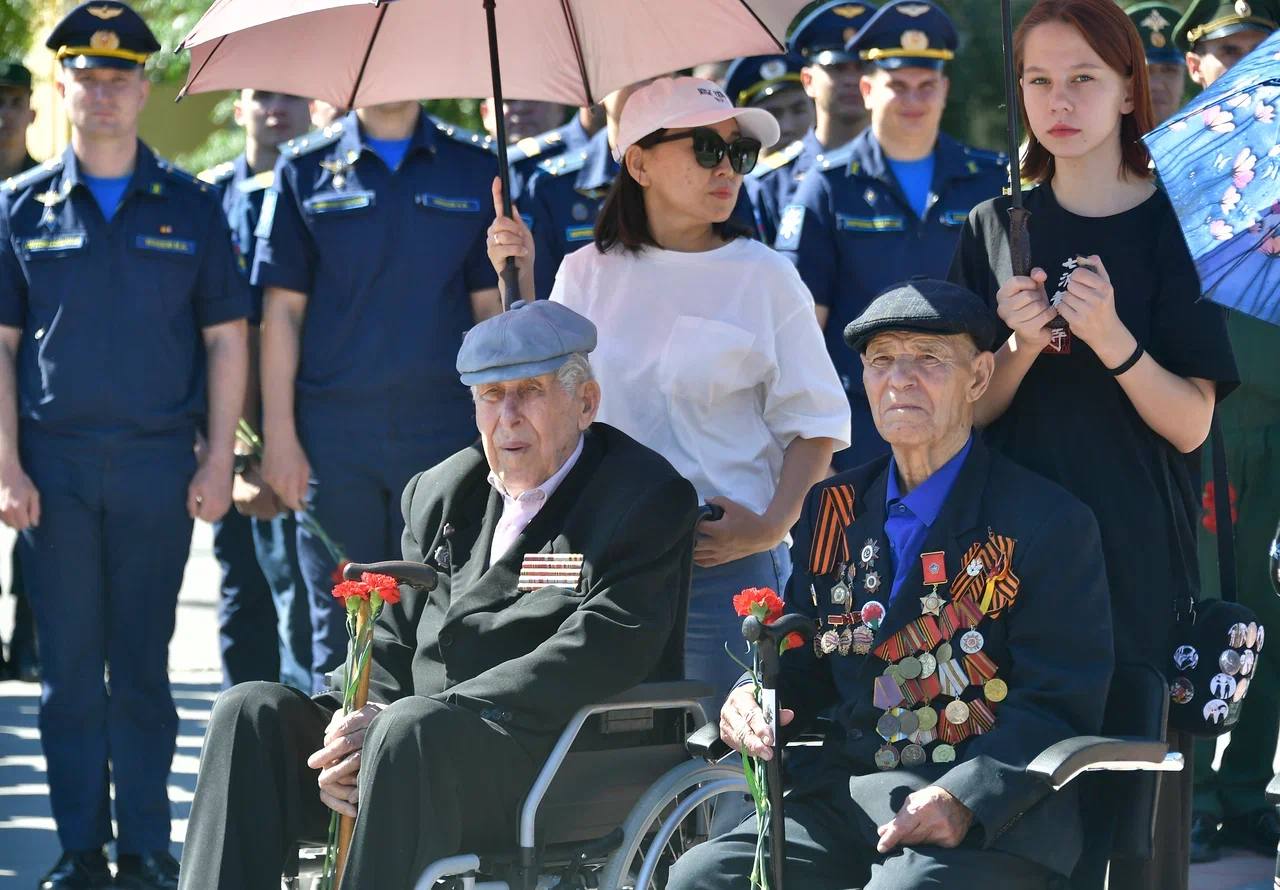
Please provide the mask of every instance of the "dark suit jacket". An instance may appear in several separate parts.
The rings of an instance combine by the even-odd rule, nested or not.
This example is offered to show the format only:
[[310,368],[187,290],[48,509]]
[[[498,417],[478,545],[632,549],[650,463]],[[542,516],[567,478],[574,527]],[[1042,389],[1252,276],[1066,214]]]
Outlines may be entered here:
[[[670,644],[679,652],[684,628],[676,624],[690,584],[697,499],[693,489],[662,457],[612,427],[598,423],[590,426],[578,461],[503,558],[489,565],[490,546],[503,501],[487,481],[489,467],[478,443],[411,479],[403,494],[403,558],[436,564],[435,553],[445,545],[452,558],[439,560],[439,587],[427,594],[405,588],[401,603],[385,608],[376,628],[370,700],[389,702],[408,695],[426,695],[471,709],[501,727],[535,754],[545,751],[577,709],[627,689],[653,676]],[[575,590],[549,585],[523,594],[516,590],[522,559],[526,553],[576,553],[584,556],[581,580]]]
[[[1108,594],[1098,530],[1092,512],[1062,488],[989,451],[977,437],[920,552],[945,551],[948,583],[938,590],[947,595],[970,545],[988,540],[988,531],[1015,539],[1013,570],[1021,581],[1016,601],[1003,614],[978,625],[986,640],[982,650],[998,664],[998,676],[1008,683],[1008,698],[995,706],[995,727],[958,744],[956,762],[879,772],[872,758],[883,743],[874,726],[883,711],[873,705],[873,681],[888,666],[873,649],[922,613],[920,597],[928,593],[917,558],[895,600],[888,601],[894,558],[884,531],[888,457],[825,480],[810,492],[794,534],[794,571],[787,590],[788,608],[822,619],[843,612],[829,597],[835,575],[814,576],[810,571],[811,543],[823,488],[851,484],[855,493],[854,520],[846,534],[854,561],[867,540],[879,542],[882,587],[874,598],[864,589],[860,572],[853,586],[855,610],[872,597],[887,605],[887,615],[875,638],[872,654],[817,657],[812,647],[791,650],[784,655],[779,705],[797,710],[796,729],[830,707],[838,725],[823,747],[825,774],[811,781],[831,783],[833,772],[848,779],[851,795],[872,826],[890,820],[908,793],[931,784],[945,788],[974,813],[974,827],[966,842],[1023,856],[1068,875],[1080,852],[1081,830],[1076,798],[1071,787],[1051,796],[1023,770],[1040,751],[1065,738],[1099,732],[1113,667],[1113,649]],[[960,657],[960,628],[951,641]],[[939,708],[950,698],[934,699]]]

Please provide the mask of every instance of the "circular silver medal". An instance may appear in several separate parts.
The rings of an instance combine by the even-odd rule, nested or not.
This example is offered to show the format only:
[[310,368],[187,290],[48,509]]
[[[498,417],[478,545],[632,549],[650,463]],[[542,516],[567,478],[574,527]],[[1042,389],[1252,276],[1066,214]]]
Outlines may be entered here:
[[1228,642],[1229,646],[1236,648],[1244,646],[1247,633],[1247,626],[1243,623],[1235,623],[1228,630]]
[[1221,654],[1218,663],[1222,672],[1229,675],[1234,676],[1240,671],[1241,665],[1241,657],[1239,653],[1233,649],[1226,649]]
[[914,711],[908,710],[903,710],[898,716],[900,727],[900,732],[905,735],[909,736],[915,733],[920,728],[918,715]]
[[927,679],[935,673],[937,669],[937,659],[933,654],[925,652],[919,656],[919,661],[921,665],[921,670],[920,679]]
[[982,650],[985,641],[983,635],[974,628],[962,635],[960,644],[963,652],[972,655]]
[[952,645],[948,642],[943,642],[934,652],[937,663],[944,663],[950,661],[953,656],[953,650]]
[[891,741],[902,733],[902,728],[899,718],[891,713],[885,712],[878,720],[876,724],[876,730],[879,735],[887,741]]
[[883,745],[876,753],[874,757],[875,763],[878,768],[882,770],[889,770],[893,769],[898,765],[899,757],[895,748],[891,745]]
[[915,767],[924,764],[926,760],[926,754],[924,748],[917,744],[912,743],[904,747],[901,756],[901,762],[903,766],[910,767]]

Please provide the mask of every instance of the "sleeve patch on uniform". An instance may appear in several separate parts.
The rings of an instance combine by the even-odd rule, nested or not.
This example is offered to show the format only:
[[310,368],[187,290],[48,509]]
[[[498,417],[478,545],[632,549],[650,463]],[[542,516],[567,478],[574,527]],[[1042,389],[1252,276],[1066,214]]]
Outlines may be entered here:
[[254,236],[258,238],[269,238],[272,230],[279,193],[273,188],[268,190],[264,196],[259,219],[254,231]]
[[803,227],[805,212],[804,206],[800,204],[790,204],[784,210],[779,220],[776,243],[777,247],[783,249],[791,249],[798,246]]
[[453,212],[479,212],[481,208],[480,201],[474,198],[444,196],[426,193],[415,196],[416,203],[425,207]]

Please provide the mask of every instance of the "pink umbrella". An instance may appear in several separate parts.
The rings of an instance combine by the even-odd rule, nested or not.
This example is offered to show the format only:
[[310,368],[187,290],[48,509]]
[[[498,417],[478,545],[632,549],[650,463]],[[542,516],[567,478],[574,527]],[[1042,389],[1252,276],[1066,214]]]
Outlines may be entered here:
[[[589,106],[619,87],[704,62],[742,56],[783,52],[786,28],[807,0],[264,0],[216,0],[179,46],[191,52],[191,72],[181,94],[250,87],[323,99],[338,108],[353,108],[409,99],[493,96],[500,109],[504,92],[511,97]],[[505,210],[510,215],[504,115],[495,116]],[[509,301],[517,292],[513,263],[504,277]],[[508,40],[499,59],[498,31]]]

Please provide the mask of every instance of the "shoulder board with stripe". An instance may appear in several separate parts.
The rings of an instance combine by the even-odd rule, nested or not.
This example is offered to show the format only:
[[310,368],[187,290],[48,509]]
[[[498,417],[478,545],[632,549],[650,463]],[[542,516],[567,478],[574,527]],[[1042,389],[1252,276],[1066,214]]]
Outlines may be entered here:
[[59,155],[3,181],[0,185],[0,190],[8,192],[15,192],[32,186],[58,173],[63,167],[63,158]]
[[511,164],[537,157],[550,148],[561,144],[562,138],[558,129],[522,139],[508,147],[508,159]]
[[996,166],[1005,166],[1009,162],[1006,153],[976,148],[968,146],[964,146],[964,151],[965,155],[981,164]]
[[203,192],[210,192],[210,185],[178,167],[166,159],[157,157],[156,162],[158,168],[171,178],[180,182],[196,186]]
[[197,174],[197,179],[206,183],[214,185],[219,185],[231,179],[234,175],[234,162],[228,161],[206,169]]
[[547,160],[538,165],[539,169],[553,176],[558,176],[577,172],[583,168],[588,156],[586,150],[572,154],[564,154]]
[[749,175],[749,178],[760,178],[791,163],[800,156],[804,147],[803,141],[796,140],[784,148],[761,157],[756,166]]
[[478,133],[473,131],[440,121],[435,121],[437,129],[443,135],[456,142],[474,147],[490,153],[496,153],[496,146],[492,137],[487,134]]
[[316,130],[287,141],[280,149],[281,153],[287,157],[294,158],[313,150],[330,146],[337,142],[341,137],[344,131],[344,126],[341,121],[337,121],[319,130]]
[[850,143],[827,152],[815,159],[814,167],[823,170],[832,170],[844,168],[849,168],[851,173],[856,173],[857,169],[851,164],[854,154],[852,143]]
[[275,182],[274,170],[267,170],[254,176],[243,180],[236,185],[237,190],[246,194],[257,192],[271,187]]

